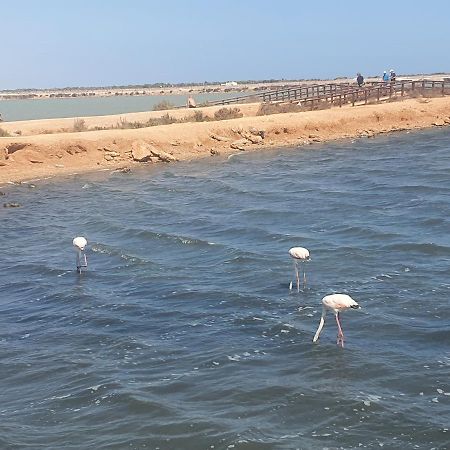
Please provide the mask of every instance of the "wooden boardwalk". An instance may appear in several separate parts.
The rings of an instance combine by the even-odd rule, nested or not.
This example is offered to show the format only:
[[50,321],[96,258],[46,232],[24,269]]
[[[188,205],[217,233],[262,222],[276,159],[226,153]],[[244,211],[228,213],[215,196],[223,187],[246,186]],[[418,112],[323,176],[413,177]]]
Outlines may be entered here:
[[442,96],[450,94],[450,80],[440,81],[426,80],[414,81],[409,79],[395,82],[369,82],[360,87],[353,83],[333,83],[304,85],[238,96],[222,100],[208,102],[206,106],[221,105],[226,105],[253,102],[295,102],[302,106],[313,110],[320,105],[339,106],[362,102],[366,104],[370,101],[380,101],[395,97],[399,97],[419,95]]

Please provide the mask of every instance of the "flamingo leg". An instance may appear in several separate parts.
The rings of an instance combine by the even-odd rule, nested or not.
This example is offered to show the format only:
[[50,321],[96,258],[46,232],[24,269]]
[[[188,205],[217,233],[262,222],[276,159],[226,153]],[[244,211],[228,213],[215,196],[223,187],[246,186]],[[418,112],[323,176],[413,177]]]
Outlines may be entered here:
[[305,291],[306,287],[306,275],[305,266],[303,263],[303,288]]
[[85,253],[78,250],[76,260],[77,271],[80,275],[82,271],[81,269],[84,267],[87,267],[87,258]]
[[341,345],[341,347],[344,347],[344,336],[340,322],[339,317],[339,313],[335,313],[337,314],[335,315],[338,328],[337,343],[337,345]]
[[80,255],[81,257],[80,251],[78,251],[76,257],[76,262],[77,272],[80,273],[81,273],[81,262]]
[[[292,280],[289,285],[289,288],[291,292],[292,290],[293,284]],[[296,272],[296,262],[295,260],[293,261],[294,267],[294,272]]]
[[298,293],[300,290],[300,280],[298,267],[298,263],[299,262],[295,261],[295,270],[296,274],[297,288]]

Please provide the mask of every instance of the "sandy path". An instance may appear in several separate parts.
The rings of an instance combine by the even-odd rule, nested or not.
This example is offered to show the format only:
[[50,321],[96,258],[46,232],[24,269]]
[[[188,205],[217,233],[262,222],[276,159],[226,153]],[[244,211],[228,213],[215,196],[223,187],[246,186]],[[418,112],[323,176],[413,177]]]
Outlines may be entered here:
[[[381,133],[434,126],[444,126],[450,124],[450,97],[425,100],[415,99],[385,104],[337,108],[318,111],[257,116],[252,116],[259,105],[238,105],[247,117],[223,121],[173,124],[136,129],[119,129],[73,133],[64,133],[0,138],[0,183],[14,182],[85,171],[131,167],[138,164],[153,164],[157,162],[141,163],[133,161],[130,150],[134,146],[144,143],[150,144],[159,151],[168,153],[178,160],[186,160],[203,157],[213,157],[218,154],[224,155],[241,151],[232,146],[248,151],[277,146],[301,146],[316,142],[343,138],[368,137]],[[8,127],[20,127],[31,130],[36,128],[36,122],[50,122],[61,129],[68,120],[73,124],[73,119],[55,119],[50,121],[35,121],[8,123]],[[104,116],[84,119],[89,126],[117,122],[117,116]],[[264,139],[257,137],[254,144],[242,136],[251,137],[250,128],[254,132],[263,131]],[[126,114],[128,120],[141,120],[153,113]],[[183,117],[189,111],[185,109],[175,111]],[[222,140],[213,139],[210,135],[214,135]],[[162,112],[155,112],[158,118]]]

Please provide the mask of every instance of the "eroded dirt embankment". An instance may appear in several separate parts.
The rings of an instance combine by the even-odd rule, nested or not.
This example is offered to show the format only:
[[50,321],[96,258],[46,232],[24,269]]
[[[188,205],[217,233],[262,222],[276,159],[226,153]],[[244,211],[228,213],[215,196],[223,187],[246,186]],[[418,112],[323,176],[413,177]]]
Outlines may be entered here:
[[[57,175],[104,169],[114,169],[139,165],[207,157],[214,157],[240,151],[251,151],[278,146],[301,146],[329,140],[358,137],[372,137],[379,133],[450,125],[450,98],[414,99],[385,104],[337,108],[319,111],[255,116],[256,106],[243,105],[244,117],[230,120],[200,122],[178,123],[135,129],[112,129],[108,130],[8,137],[0,138],[0,183],[21,181]],[[99,118],[89,118],[89,125],[94,126],[101,121],[117,121],[117,115]],[[9,123],[8,128],[19,124]],[[187,114],[185,110],[178,114]],[[27,125],[35,127],[36,123]]]

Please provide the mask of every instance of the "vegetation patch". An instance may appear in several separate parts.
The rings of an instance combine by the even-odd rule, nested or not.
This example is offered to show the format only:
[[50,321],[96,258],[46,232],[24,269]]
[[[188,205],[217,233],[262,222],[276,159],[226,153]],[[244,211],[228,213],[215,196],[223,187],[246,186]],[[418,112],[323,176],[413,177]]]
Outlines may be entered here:
[[164,100],[158,103],[153,106],[153,111],[158,111],[174,109],[175,105],[169,102],[169,101]]
[[74,120],[73,131],[76,132],[80,132],[87,131],[87,127],[84,119],[77,118]]
[[214,115],[214,119],[217,120],[227,120],[232,119],[239,118],[243,117],[243,115],[239,108],[235,107],[236,108],[222,108],[215,112]]

